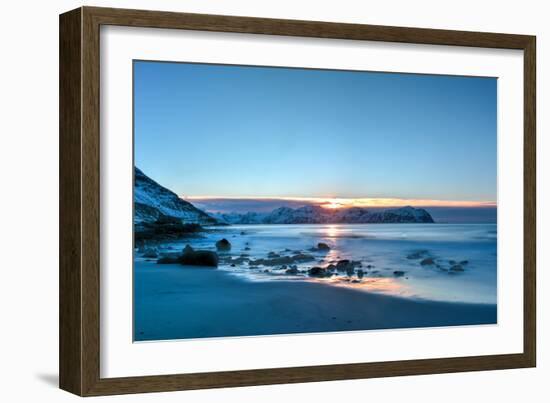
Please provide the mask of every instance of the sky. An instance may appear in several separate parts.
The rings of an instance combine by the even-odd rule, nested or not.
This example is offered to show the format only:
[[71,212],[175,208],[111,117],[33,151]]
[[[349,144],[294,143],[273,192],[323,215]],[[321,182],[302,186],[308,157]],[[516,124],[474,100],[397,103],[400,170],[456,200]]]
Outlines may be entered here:
[[185,198],[199,202],[212,200],[240,200],[247,202],[269,199],[320,201],[335,206],[381,204],[451,206],[483,206],[496,204],[497,79],[490,78],[321,70],[134,61],[134,108],[135,164],[153,179]]

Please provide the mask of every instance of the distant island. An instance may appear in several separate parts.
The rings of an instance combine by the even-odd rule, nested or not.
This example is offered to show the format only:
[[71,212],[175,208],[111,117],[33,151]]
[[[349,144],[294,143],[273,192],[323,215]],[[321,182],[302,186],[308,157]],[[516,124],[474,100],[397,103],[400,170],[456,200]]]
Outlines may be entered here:
[[426,210],[419,208],[414,208],[410,206],[372,211],[366,208],[356,207],[333,209],[317,206],[309,205],[297,208],[281,207],[276,209],[269,213],[261,213],[251,212],[243,214],[215,214],[214,216],[221,221],[230,224],[352,224],[375,223],[435,223],[430,214]]

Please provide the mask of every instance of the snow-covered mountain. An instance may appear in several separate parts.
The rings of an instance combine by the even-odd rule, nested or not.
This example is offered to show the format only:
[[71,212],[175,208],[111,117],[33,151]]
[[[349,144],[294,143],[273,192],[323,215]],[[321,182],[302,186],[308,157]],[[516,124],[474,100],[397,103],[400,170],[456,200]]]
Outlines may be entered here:
[[192,223],[205,225],[216,224],[217,220],[188,202],[183,200],[173,192],[159,184],[147,176],[139,169],[135,166],[134,171],[134,225],[156,222],[160,217],[173,217],[181,220],[183,224],[190,224]]
[[286,207],[281,207],[272,211],[271,213],[255,213],[251,212],[244,214],[217,214],[215,215],[219,220],[229,224],[311,224],[342,223],[433,223],[434,221],[430,214],[426,210],[409,206],[398,208],[370,210],[366,208],[357,207],[337,209],[330,209],[319,206],[306,206],[295,209]]

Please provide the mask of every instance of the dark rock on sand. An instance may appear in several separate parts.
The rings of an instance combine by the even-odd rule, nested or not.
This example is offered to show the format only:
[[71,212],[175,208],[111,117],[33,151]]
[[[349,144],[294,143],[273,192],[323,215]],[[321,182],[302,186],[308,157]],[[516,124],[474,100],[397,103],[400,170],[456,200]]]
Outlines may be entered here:
[[220,251],[229,251],[231,248],[231,243],[226,239],[224,238],[216,242],[216,248]]
[[463,272],[464,270],[464,268],[459,264],[455,265],[454,265],[448,270],[455,272]]
[[201,250],[195,250],[184,253],[179,259],[179,263],[183,265],[194,265],[199,266],[218,267],[218,257],[217,253],[211,251]]
[[424,259],[419,263],[424,266],[427,265],[434,265],[435,263],[433,258],[426,258]]

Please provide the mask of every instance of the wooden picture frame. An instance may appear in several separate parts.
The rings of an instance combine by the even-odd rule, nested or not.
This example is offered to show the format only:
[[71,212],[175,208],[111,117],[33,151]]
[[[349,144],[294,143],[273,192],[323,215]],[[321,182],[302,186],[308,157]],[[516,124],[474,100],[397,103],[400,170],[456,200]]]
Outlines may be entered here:
[[[533,367],[536,362],[536,282],[535,278],[536,256],[536,161],[535,133],[536,89],[536,42],[534,36],[319,22],[103,8],[82,7],[60,15],[60,337],[60,388],[81,396],[103,395],[319,381]],[[100,29],[101,25],[109,25],[326,38],[524,50],[524,209],[524,304],[523,353],[499,355],[316,366],[117,378],[100,378],[100,288],[99,265],[100,226],[99,113]]]

